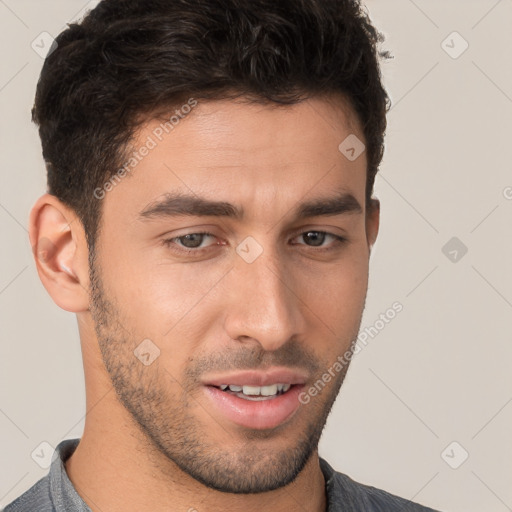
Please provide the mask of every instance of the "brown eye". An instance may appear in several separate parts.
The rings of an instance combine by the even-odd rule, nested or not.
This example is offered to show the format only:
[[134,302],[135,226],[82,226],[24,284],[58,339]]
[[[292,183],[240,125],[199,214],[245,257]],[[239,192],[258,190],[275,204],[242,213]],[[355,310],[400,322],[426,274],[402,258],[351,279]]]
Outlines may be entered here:
[[[328,247],[334,245],[334,246],[342,244],[347,241],[345,238],[335,234],[322,231],[312,230],[301,233],[296,239],[301,239],[307,243],[298,245],[306,245],[311,247],[315,247],[324,248],[325,250],[329,250],[335,247]],[[334,243],[326,245],[323,244],[328,236],[334,239]]]
[[191,233],[163,240],[163,244],[168,247],[177,252],[184,252],[188,253],[197,252],[208,249],[209,246],[214,245],[219,245],[214,243],[207,245],[202,245],[205,240],[207,240],[207,237],[216,238],[213,234],[205,232],[198,233]]
[[310,231],[301,235],[303,238],[303,240],[307,240],[312,243],[309,245],[317,246],[321,246],[323,243],[326,237],[326,233],[325,232],[315,231]]
[[175,238],[179,240],[182,245],[187,248],[196,248],[200,247],[202,242],[204,239],[205,233],[192,233]]

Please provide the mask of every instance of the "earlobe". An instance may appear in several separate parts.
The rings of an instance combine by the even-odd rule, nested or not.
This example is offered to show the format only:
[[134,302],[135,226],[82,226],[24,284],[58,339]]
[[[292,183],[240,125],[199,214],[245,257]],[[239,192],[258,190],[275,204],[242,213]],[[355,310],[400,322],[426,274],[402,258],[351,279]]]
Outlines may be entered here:
[[55,197],[49,194],[44,194],[34,205],[30,213],[29,226],[29,235],[38,274],[44,286],[56,304],[63,309],[72,312],[79,312],[88,310],[89,299],[88,294],[88,277],[87,246],[81,223],[74,212]]

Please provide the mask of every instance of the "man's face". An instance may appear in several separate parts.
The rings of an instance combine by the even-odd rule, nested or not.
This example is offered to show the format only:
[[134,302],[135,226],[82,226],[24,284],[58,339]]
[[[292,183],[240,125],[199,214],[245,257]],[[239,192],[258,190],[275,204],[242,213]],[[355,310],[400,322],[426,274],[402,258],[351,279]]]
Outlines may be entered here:
[[[105,365],[120,399],[148,440],[148,446],[206,485],[227,492],[264,492],[292,482],[316,449],[322,429],[348,367],[323,382],[325,387],[304,406],[298,396],[315,383],[351,345],[359,330],[367,288],[369,247],[377,233],[378,211],[369,216],[365,208],[366,154],[351,162],[338,149],[339,144],[351,133],[364,140],[358,123],[326,100],[315,99],[280,108],[223,101],[202,102],[167,135],[157,139],[159,121],[148,122],[138,134],[133,148],[156,143],[131,172],[102,199],[102,220],[92,277],[92,315]],[[178,210],[191,204],[171,202],[170,193],[232,204],[186,214]],[[340,198],[349,193],[355,201],[331,202],[328,212],[318,208],[298,214],[304,203]]]

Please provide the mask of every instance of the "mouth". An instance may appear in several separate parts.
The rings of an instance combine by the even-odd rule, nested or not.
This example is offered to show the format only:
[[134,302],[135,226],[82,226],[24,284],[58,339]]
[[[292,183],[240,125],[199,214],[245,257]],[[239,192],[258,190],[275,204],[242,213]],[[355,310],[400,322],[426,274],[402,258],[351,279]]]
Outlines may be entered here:
[[301,405],[298,396],[307,379],[305,374],[285,369],[274,369],[266,372],[249,371],[212,377],[204,384],[204,389],[214,414],[239,426],[258,430],[275,428],[290,420]]
[[256,401],[267,400],[271,400],[289,391],[291,387],[291,384],[285,384],[279,383],[265,386],[257,386],[245,385],[241,386],[237,385],[221,385],[217,388],[222,391],[238,397],[245,400]]

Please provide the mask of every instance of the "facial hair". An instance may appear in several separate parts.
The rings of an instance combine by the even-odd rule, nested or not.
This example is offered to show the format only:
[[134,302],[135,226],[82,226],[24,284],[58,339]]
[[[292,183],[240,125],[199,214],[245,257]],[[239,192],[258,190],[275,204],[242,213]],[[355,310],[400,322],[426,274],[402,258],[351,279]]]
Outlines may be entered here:
[[[120,402],[130,414],[146,441],[146,454],[156,453],[154,460],[161,460],[162,456],[177,466],[185,473],[210,488],[226,493],[245,494],[262,493],[280,488],[294,481],[316,450],[327,419],[349,367],[348,362],[327,387],[306,405],[301,405],[296,414],[308,415],[306,425],[293,440],[286,434],[286,423],[274,429],[262,430],[242,429],[239,439],[232,435],[230,446],[215,444],[208,436],[209,426],[197,418],[194,413],[201,405],[198,397],[202,387],[198,378],[206,372],[239,369],[262,369],[276,365],[306,369],[317,381],[329,366],[329,361],[321,361],[296,340],[291,340],[275,351],[269,353],[259,346],[248,348],[241,345],[228,353],[196,354],[181,376],[172,376],[164,366],[161,357],[149,366],[143,365],[134,355],[134,349],[143,340],[122,326],[118,302],[106,295],[98,267],[92,259],[90,264],[91,312],[104,365]],[[284,440],[283,448],[267,447],[265,441],[274,439],[277,434]],[[157,468],[165,473],[166,469],[160,463]],[[172,342],[167,342],[168,350],[172,353]],[[360,325],[360,320],[352,338],[354,340]],[[210,423],[216,422],[210,415]]]

